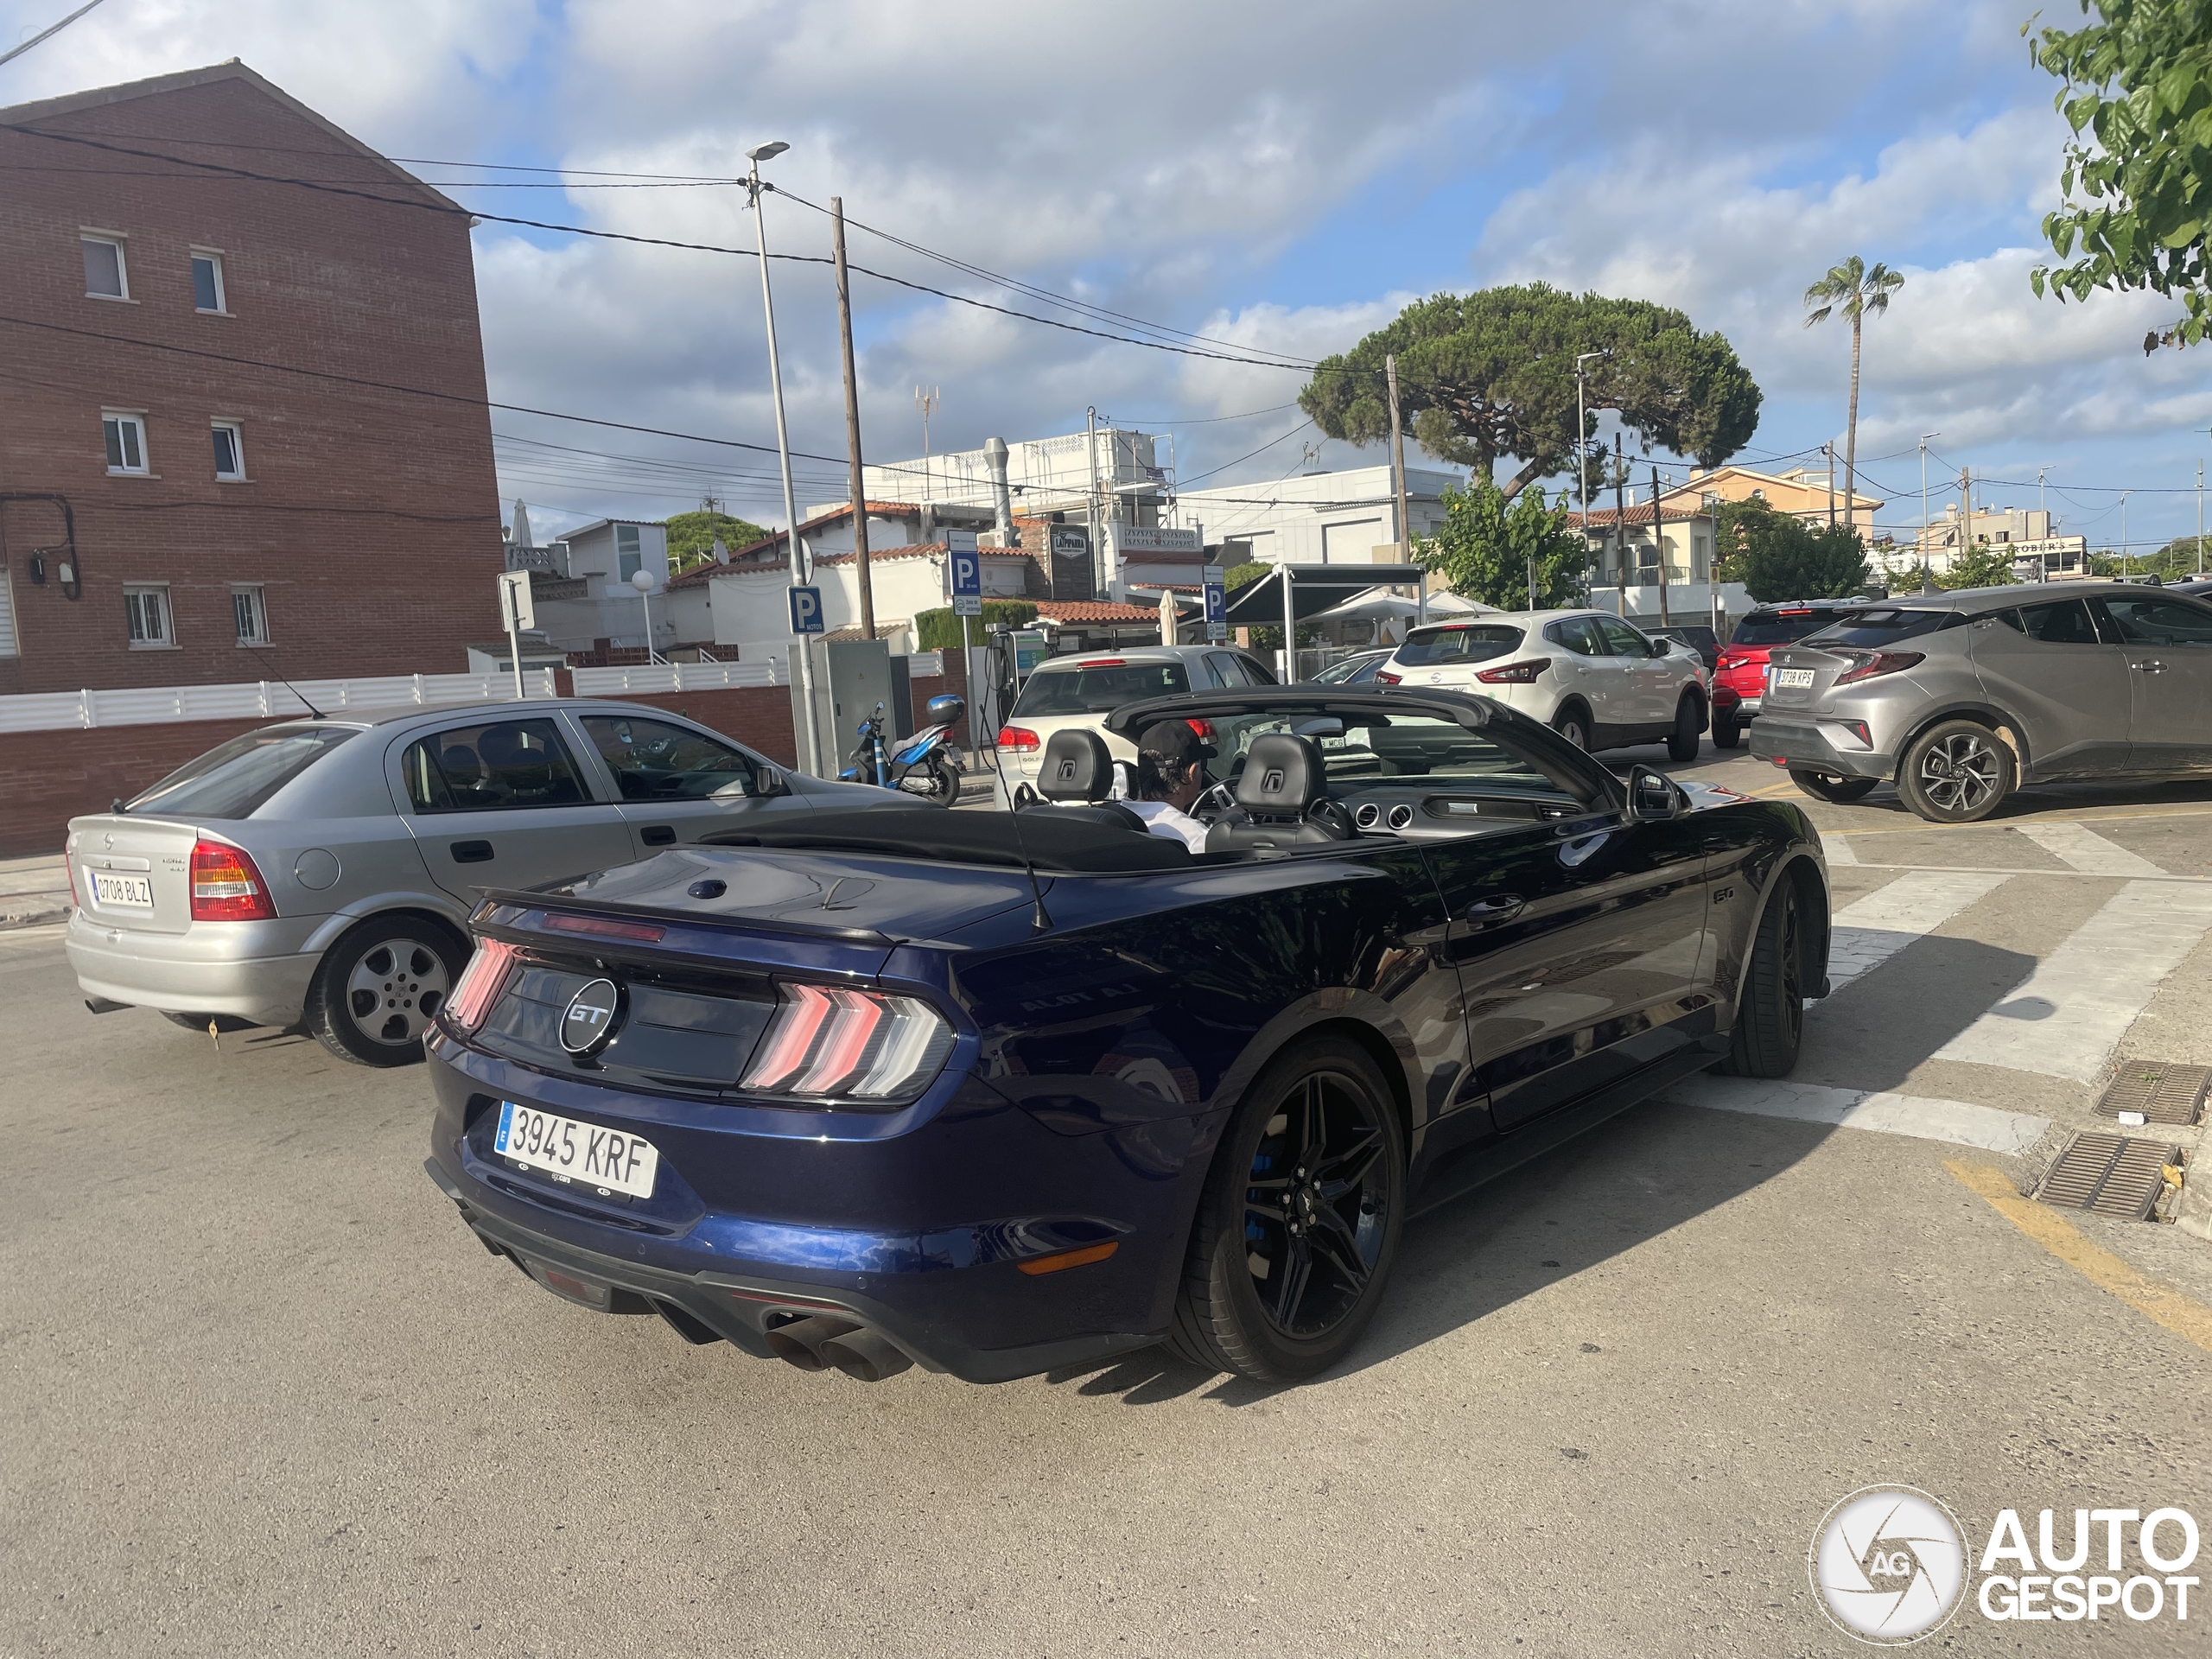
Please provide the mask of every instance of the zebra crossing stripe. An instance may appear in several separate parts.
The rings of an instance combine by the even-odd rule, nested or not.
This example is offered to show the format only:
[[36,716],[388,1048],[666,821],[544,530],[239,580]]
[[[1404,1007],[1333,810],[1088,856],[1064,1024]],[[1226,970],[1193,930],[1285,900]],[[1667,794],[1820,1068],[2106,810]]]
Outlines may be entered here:
[[1832,991],[1838,991],[1983,898],[2009,878],[2004,875],[1977,872],[1913,871],[1847,906],[1834,918],[1828,970]]
[[1818,1085],[1706,1076],[1678,1084],[1663,1097],[1681,1104],[1947,1142],[2016,1155],[2032,1148],[2050,1124],[2046,1117],[1942,1099],[1885,1091],[1853,1090]]
[[2094,1083],[2115,1047],[2162,982],[2212,931],[2212,887],[2139,880],[2129,883],[2039,963],[2025,982],[1938,1050],[1936,1058]]
[[2070,822],[2018,823],[2012,829],[2053,855],[2070,868],[2085,874],[2133,877],[2162,876],[2167,874],[2157,865],[2099,835],[2083,823]]

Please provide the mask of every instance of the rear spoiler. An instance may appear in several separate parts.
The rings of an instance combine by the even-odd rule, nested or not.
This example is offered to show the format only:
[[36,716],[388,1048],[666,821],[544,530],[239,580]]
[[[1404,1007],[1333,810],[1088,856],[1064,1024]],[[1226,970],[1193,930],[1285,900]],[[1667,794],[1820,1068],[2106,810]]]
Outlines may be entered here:
[[[893,949],[905,941],[874,929],[753,918],[728,918],[657,906],[634,905],[522,890],[480,889],[484,900],[471,915],[471,926],[480,926],[493,909],[505,906],[589,918],[601,916],[613,920],[635,919],[718,933],[768,935],[816,941],[826,940]],[[578,939],[590,937],[579,932]]]

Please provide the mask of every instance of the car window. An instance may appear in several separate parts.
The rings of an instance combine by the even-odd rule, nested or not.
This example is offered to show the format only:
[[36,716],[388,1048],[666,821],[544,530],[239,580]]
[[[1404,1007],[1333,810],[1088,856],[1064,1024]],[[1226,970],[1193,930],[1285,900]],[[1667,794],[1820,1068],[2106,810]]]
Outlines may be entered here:
[[1272,670],[1252,657],[1239,652],[1235,654],[1251,685],[1265,687],[1276,685],[1277,681]]
[[321,757],[359,734],[347,728],[298,728],[266,729],[238,736],[189,762],[129,802],[124,810],[182,814],[213,819],[233,819],[249,817]]
[[426,812],[517,809],[588,804],[591,798],[553,721],[543,718],[487,721],[448,728],[413,743],[403,755],[402,770],[410,800],[416,810]]
[[1945,610],[1923,610],[1896,607],[1874,607],[1846,614],[1845,618],[1804,637],[1805,644],[1823,648],[1885,647],[1891,644],[1960,626],[1967,620],[1962,613]]
[[1733,632],[1730,643],[1736,645],[1770,645],[1792,643],[1840,620],[1839,612],[1805,608],[1782,610],[1756,610],[1749,613]]
[[581,723],[613,774],[625,801],[658,801],[703,798],[722,791],[749,796],[754,790],[754,772],[749,759],[723,741],[685,726],[626,715],[584,715]]
[[1602,637],[1589,618],[1570,618],[1554,622],[1546,627],[1545,635],[1547,639],[1579,655],[1595,657],[1607,655]]
[[1497,624],[1456,624],[1414,629],[1396,653],[1396,661],[1404,667],[1446,666],[1488,661],[1510,653],[1520,647],[1526,632],[1519,626]]
[[1602,633],[1606,648],[1605,654],[1616,657],[1649,657],[1650,653],[1649,643],[1643,635],[1615,618],[1601,618],[1591,619]]
[[2000,612],[1995,619],[2044,643],[2091,645],[2101,643],[2088,609],[2082,600],[2067,600]]
[[1250,683],[1241,663],[1230,652],[1211,652],[1205,660],[1224,687],[1229,689],[1241,689]]
[[1327,720],[1325,729],[1315,728],[1317,710],[1303,713],[1276,709],[1244,716],[1213,717],[1217,759],[1208,766],[1211,777],[1233,780],[1241,772],[1252,743],[1258,736],[1284,733],[1313,736],[1324,757],[1332,797],[1354,797],[1365,788],[1413,778],[1442,787],[1486,787],[1513,794],[1542,793],[1586,804],[1597,799],[1603,788],[1594,777],[1565,766],[1549,767],[1488,735],[1440,716],[1406,713]]
[[1184,692],[1191,689],[1185,667],[1180,661],[1133,663],[1109,660],[1069,668],[1039,669],[1027,681],[1009,717],[1063,717],[1108,713],[1127,703],[1156,696]]
[[2103,607],[2117,626],[2121,641],[2133,645],[2212,648],[2212,609],[2169,597],[2105,598]]
[[1357,657],[1348,657],[1327,666],[1313,676],[1317,682],[1329,683],[1348,683],[1355,679],[1362,670],[1367,666],[1367,662]]

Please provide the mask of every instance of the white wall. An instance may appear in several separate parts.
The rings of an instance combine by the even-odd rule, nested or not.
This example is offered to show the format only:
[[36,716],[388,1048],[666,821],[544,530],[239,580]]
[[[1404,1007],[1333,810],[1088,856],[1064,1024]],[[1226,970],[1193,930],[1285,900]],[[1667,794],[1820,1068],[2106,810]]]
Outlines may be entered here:
[[[714,644],[737,647],[741,662],[764,657],[772,643],[779,649],[790,639],[786,572],[776,569],[716,575],[707,583]],[[911,624],[920,612],[945,606],[941,554],[870,563],[871,583],[878,628],[893,620]],[[817,565],[815,577],[823,596],[826,632],[860,625],[857,564]],[[994,563],[985,561],[987,576]]]
[[[1255,560],[1268,563],[1372,563],[1374,547],[1399,542],[1390,468],[1384,465],[1184,493],[1179,496],[1175,518],[1183,525],[1201,527],[1207,543],[1249,539]],[[1440,493],[1465,481],[1458,474],[1408,468],[1408,514],[1415,537],[1432,535],[1445,518]]]

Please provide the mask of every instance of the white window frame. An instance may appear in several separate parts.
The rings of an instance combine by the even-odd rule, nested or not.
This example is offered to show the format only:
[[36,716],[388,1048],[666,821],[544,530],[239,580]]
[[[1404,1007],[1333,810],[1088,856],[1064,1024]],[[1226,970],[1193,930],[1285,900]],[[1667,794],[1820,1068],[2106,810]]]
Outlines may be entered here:
[[[250,626],[239,628],[236,643],[240,648],[262,648],[272,645],[265,601],[265,589],[262,584],[232,584],[234,621],[245,620]],[[240,616],[240,601],[248,601],[249,608],[243,620]]]
[[242,482],[249,481],[244,461],[242,423],[234,419],[219,418],[211,421],[211,453],[213,445],[213,435],[217,432],[227,432],[231,438],[234,470],[227,473],[221,470],[219,465],[214,475],[218,481]]
[[[151,476],[149,451],[147,440],[145,411],[107,409],[102,411],[104,459],[106,454],[106,428],[111,423],[135,428],[138,451],[137,466],[108,464],[106,470],[111,476]],[[118,440],[118,454],[128,453]]]
[[[127,583],[124,589],[126,608],[126,633],[129,647],[133,650],[161,650],[178,648],[173,607],[168,583]],[[157,635],[148,631],[143,625],[148,613],[143,601],[149,596],[158,596],[160,631]],[[140,637],[129,638],[135,624]]]
[[112,246],[117,255],[118,276],[121,292],[115,295],[97,294],[86,288],[85,297],[112,302],[137,303],[130,292],[127,245],[128,238],[123,233],[92,227],[80,226],[80,258],[83,244],[98,242]]
[[6,564],[0,564],[0,658],[15,658],[21,653],[15,624],[10,573]]
[[215,305],[213,308],[198,306],[196,281],[194,286],[195,310],[199,315],[230,316],[227,306],[227,294],[224,268],[224,257],[221,251],[206,247],[194,246],[188,250],[189,258],[195,263],[204,258],[212,264],[214,282]]
[[[642,535],[638,526],[627,524],[618,524],[613,527],[614,547],[617,556],[617,581],[625,583],[629,582],[632,575],[644,569]],[[636,561],[632,571],[625,572],[621,567],[626,556]],[[623,545],[623,537],[626,532],[632,544],[626,550]]]

